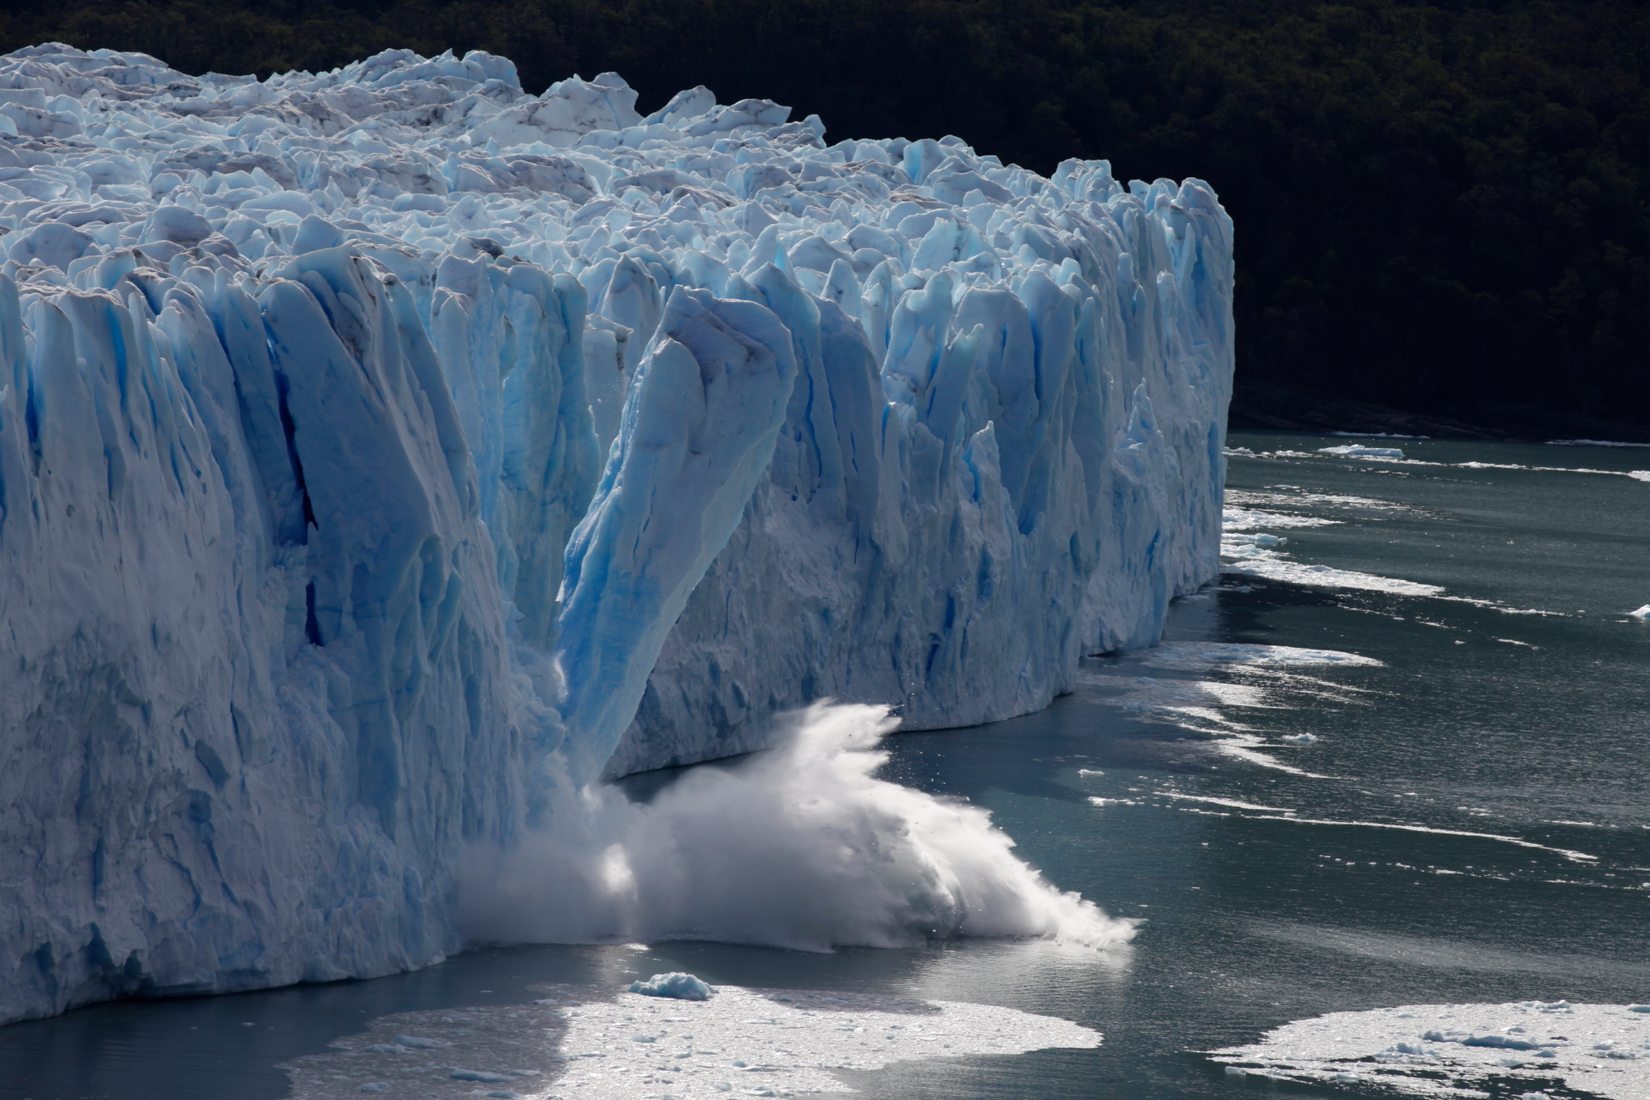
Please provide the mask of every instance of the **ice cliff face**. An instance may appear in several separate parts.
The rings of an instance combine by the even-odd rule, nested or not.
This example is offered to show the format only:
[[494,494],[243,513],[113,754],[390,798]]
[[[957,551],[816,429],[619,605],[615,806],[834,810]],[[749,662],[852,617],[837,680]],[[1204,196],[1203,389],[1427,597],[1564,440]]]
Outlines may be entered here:
[[760,744],[769,713],[823,696],[900,703],[909,727],[959,725],[1029,712],[1068,687],[1081,654],[1156,640],[1168,600],[1215,572],[1231,355],[1231,224],[1203,183],[1118,185],[1105,163],[1068,162],[1049,180],[946,141],[823,141],[823,126],[762,100],[723,106],[698,88],[642,118],[631,90],[611,75],[524,95],[508,60],[387,53],[331,74],[190,78],[147,57],[46,45],[0,58],[0,846],[0,1021],[125,993],[229,989],[407,969],[454,950],[453,863],[469,842],[507,844],[541,809],[551,771],[587,777],[728,754]]

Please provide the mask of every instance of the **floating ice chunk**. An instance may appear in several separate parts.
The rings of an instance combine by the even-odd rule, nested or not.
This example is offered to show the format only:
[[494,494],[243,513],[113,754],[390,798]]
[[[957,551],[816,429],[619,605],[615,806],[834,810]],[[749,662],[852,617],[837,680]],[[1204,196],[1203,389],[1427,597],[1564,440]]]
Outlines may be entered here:
[[1632,617],[1644,621],[1650,621],[1650,604],[1646,604],[1627,614]]
[[1474,1035],[1449,1034],[1434,1030],[1429,1030],[1422,1036],[1423,1040],[1434,1043],[1453,1042],[1472,1047],[1484,1047],[1523,1051],[1540,1049],[1544,1044],[1502,1034]]
[[1326,517],[1268,511],[1241,507],[1229,503],[1223,514],[1223,529],[1227,531],[1252,531],[1267,527],[1296,528],[1317,527],[1339,525],[1341,521]]
[[651,997],[672,998],[683,1000],[702,1001],[710,999],[714,994],[713,988],[694,975],[682,972],[668,972],[654,975],[645,981],[633,981],[628,988],[629,992]]
[[1236,643],[1174,641],[1164,643],[1134,659],[1152,668],[1191,671],[1220,668],[1283,670],[1319,666],[1351,668],[1381,668],[1384,664],[1375,658],[1345,651],[1253,643]]
[[[1490,1086],[1552,1085],[1608,1100],[1650,1100],[1650,1080],[1637,1053],[1650,1038],[1650,1024],[1633,1015],[1631,1006],[1532,1002],[1506,1004],[1416,1005],[1362,1012],[1337,1013],[1296,1022],[1274,1030],[1256,1044],[1216,1051],[1210,1056],[1228,1067],[1299,1084],[1340,1083],[1416,1097],[1482,1096]],[[1540,1089],[1518,1094],[1525,1098],[1550,1095]]]
[[1650,443],[1586,439],[1563,439],[1547,441],[1547,445],[1558,446],[1588,446],[1606,448],[1650,448]]
[[394,1042],[397,1046],[409,1049],[433,1049],[446,1045],[440,1040],[432,1039],[424,1037],[408,1035],[398,1035],[394,1038]]
[[1406,456],[1400,448],[1373,447],[1355,444],[1347,444],[1318,449],[1318,453],[1348,457],[1392,459],[1402,459]]
[[1445,594],[1444,586],[1313,564],[1303,563],[1272,556],[1243,556],[1240,548],[1235,555],[1236,559],[1227,563],[1225,567],[1228,572],[1311,587],[1367,591],[1403,596],[1436,597]]

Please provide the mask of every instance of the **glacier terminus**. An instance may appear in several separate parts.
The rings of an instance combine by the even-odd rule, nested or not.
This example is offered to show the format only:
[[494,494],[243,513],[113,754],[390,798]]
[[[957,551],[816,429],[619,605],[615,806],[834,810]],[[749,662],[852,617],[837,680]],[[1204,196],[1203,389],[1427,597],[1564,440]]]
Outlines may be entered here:
[[387,973],[433,963],[465,946],[456,900],[461,862],[479,846],[507,853],[581,790],[609,777],[765,748],[777,715],[825,699],[892,706],[907,729],[976,724],[1036,711],[1073,686],[1080,657],[1156,641],[1170,601],[1216,574],[1233,354],[1231,222],[1204,182],[1119,183],[1105,162],[1068,161],[1046,179],[955,140],[826,140],[823,123],[763,100],[724,105],[696,87],[648,115],[612,73],[527,95],[506,58],[388,52],[326,74],[186,76],[145,55],[41,45],[0,59],[0,837],[0,1022],[123,995],[220,991]]

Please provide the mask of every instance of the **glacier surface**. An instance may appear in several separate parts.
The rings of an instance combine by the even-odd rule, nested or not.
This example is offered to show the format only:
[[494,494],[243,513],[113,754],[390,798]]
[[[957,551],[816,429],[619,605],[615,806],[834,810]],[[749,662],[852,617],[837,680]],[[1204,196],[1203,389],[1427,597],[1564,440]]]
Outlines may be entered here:
[[529,96],[505,58],[388,52],[327,74],[189,77],[143,55],[43,45],[0,57],[0,837],[0,1022],[124,994],[225,990],[383,973],[429,963],[460,947],[454,867],[476,844],[508,849],[569,784],[761,747],[774,713],[827,697],[894,704],[910,728],[972,724],[1036,710],[1072,686],[1082,654],[1155,642],[1169,601],[1216,571],[1232,349],[1232,224],[1201,181],[1119,184],[1105,162],[1065,162],[1049,179],[976,153],[957,139],[825,141],[823,124],[762,100],[723,105],[697,87],[644,117],[620,78],[570,79]]

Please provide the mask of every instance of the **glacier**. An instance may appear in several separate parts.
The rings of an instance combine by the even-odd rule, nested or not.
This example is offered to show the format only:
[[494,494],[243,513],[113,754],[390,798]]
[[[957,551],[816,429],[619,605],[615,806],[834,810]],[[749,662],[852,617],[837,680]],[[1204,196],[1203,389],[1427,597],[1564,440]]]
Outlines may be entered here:
[[907,729],[967,725],[1031,712],[1072,687],[1083,655],[1155,642],[1169,602],[1218,570],[1225,420],[1233,367],[1231,222],[1204,182],[1118,182],[1105,161],[1066,161],[1048,178],[975,152],[957,138],[825,141],[823,123],[764,100],[722,104],[700,87],[643,116],[634,91],[612,73],[527,94],[506,58],[387,52],[330,73],[191,77],[145,55],[46,44],[0,58],[0,837],[0,1023],[116,996],[229,990],[393,972],[434,962],[465,943],[455,915],[456,865],[479,844],[507,850],[577,783],[763,748],[775,714],[825,698],[894,704]]

